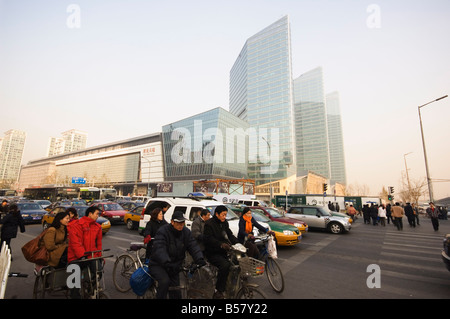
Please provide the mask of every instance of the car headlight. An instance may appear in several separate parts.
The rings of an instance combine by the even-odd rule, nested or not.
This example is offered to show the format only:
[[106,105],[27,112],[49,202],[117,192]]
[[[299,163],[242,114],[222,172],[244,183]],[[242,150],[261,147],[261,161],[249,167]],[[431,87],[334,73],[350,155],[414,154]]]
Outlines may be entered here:
[[107,225],[110,225],[110,221],[108,220],[106,221],[101,225],[109,226]]
[[284,230],[283,233],[285,235],[294,235],[294,232],[289,230]]
[[294,226],[298,228],[303,226],[301,225],[303,224],[298,223],[294,223]]

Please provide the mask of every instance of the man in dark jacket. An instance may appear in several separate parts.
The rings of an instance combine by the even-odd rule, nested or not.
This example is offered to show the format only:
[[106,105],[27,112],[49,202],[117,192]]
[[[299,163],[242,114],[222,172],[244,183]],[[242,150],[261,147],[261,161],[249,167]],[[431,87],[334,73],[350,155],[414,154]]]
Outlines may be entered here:
[[[185,219],[182,212],[176,210],[172,216],[171,223],[161,226],[155,236],[149,262],[149,271],[158,283],[158,286],[156,298],[161,299],[166,299],[170,286],[179,286],[179,273],[183,262],[185,258],[186,250],[191,255],[195,263],[201,266],[206,264],[199,246],[188,228],[185,227]],[[178,290],[170,294],[170,298],[179,298],[182,296]]]
[[412,207],[409,202],[408,202],[404,208],[405,215],[407,216],[408,222],[410,226],[411,227],[415,227],[415,218],[414,211]]
[[237,239],[232,233],[226,220],[228,210],[225,206],[220,205],[215,208],[214,216],[205,223],[204,232],[205,254],[210,263],[218,268],[218,275],[216,285],[216,290],[213,298],[223,298],[223,294],[225,290],[227,279],[231,264],[227,257],[227,251],[232,247],[230,246],[239,243]]

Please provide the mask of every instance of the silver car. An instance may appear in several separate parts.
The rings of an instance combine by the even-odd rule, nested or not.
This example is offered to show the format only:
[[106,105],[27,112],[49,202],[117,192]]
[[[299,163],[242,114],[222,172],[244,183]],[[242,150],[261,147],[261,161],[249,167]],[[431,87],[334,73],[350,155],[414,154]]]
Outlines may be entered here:
[[297,206],[291,207],[287,213],[286,212],[286,217],[294,218],[306,223],[310,229],[312,228],[321,229],[329,231],[334,234],[338,234],[350,231],[351,225],[348,219],[343,217],[334,216],[329,212],[322,207],[316,206],[303,205],[301,206]]

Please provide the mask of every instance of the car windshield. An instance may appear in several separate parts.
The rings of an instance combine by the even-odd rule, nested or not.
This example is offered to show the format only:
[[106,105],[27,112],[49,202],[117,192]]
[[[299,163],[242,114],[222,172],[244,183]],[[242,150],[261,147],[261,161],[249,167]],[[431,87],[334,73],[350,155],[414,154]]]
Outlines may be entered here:
[[270,219],[264,215],[263,211],[262,211],[258,209],[252,209],[252,215],[255,219],[256,221],[261,222],[270,222]]
[[27,203],[25,204],[18,204],[18,208],[22,211],[31,210],[42,210],[42,208],[39,204],[35,203]]
[[105,204],[104,206],[104,210],[107,211],[114,211],[123,210],[123,208],[118,204]]
[[266,208],[267,211],[272,217],[277,218],[284,217],[282,213],[277,210],[273,208]]

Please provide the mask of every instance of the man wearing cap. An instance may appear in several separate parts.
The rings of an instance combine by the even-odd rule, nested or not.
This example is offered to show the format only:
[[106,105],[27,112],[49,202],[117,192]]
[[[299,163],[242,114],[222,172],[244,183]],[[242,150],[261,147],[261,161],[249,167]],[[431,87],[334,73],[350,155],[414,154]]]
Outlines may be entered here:
[[[166,299],[168,291],[170,286],[179,286],[179,273],[183,262],[185,258],[186,250],[191,255],[195,263],[201,266],[206,265],[201,250],[189,229],[185,227],[185,219],[183,213],[179,211],[175,211],[172,216],[171,223],[161,226],[157,232],[153,240],[153,245],[149,262],[149,269],[151,274],[158,283],[158,286],[156,298],[161,299]],[[170,293],[170,298],[181,298],[180,291],[174,291]]]

